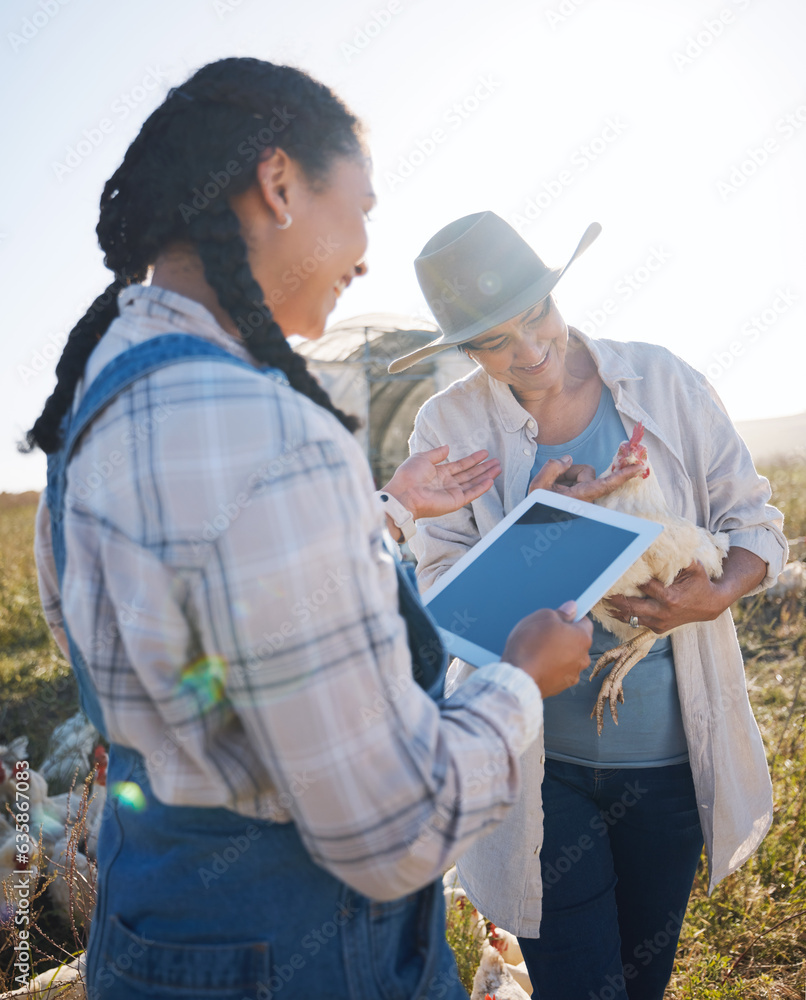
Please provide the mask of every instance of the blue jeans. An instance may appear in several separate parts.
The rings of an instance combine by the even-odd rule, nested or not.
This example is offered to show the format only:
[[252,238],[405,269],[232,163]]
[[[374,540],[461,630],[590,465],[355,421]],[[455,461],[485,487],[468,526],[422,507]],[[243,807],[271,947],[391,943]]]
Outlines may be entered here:
[[107,775],[110,789],[125,781],[140,789],[136,801],[110,794],[98,845],[98,901],[88,947],[87,1000],[302,1000],[411,1000],[415,998],[468,1000],[445,936],[445,909],[440,881],[401,899],[382,903],[359,894],[312,862],[294,826],[243,817],[225,809],[169,806],[155,799],[138,753],[112,744]]
[[671,974],[676,947],[703,842],[689,763],[654,768],[600,769],[546,759],[542,790],[545,821],[541,861],[543,885],[543,913],[539,939],[519,939],[537,1000],[661,1000]]

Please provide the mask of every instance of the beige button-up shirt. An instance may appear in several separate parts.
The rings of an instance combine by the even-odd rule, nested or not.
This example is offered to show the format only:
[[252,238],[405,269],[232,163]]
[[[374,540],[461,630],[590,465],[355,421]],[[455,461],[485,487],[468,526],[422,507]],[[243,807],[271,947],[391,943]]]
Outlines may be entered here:
[[[588,348],[629,434],[637,421],[643,422],[650,460],[669,506],[712,532],[728,531],[732,545],[749,549],[765,561],[769,571],[759,590],[773,583],[785,564],[787,551],[780,512],[768,505],[771,493],[768,481],[757,474],[747,449],[706,379],[662,346],[593,340],[573,330]],[[671,634],[679,694],[709,865],[711,890],[754,852],[768,830],[772,816],[772,791],[762,741],[747,697],[742,658],[729,609],[714,622],[685,625]],[[470,505],[445,517],[421,520],[410,544],[417,557],[420,588],[424,591],[526,496],[536,452],[537,423],[504,385],[478,369],[427,401],[418,414],[410,444],[412,452],[448,443],[453,456],[484,448],[501,460],[503,471],[490,490]],[[542,836],[541,784],[543,775],[542,736],[522,757],[524,783],[521,799],[498,829],[471,848],[458,863],[459,874],[471,900],[487,918],[520,936],[538,936],[542,898],[539,857]],[[474,671],[462,664],[452,680],[460,682]]]

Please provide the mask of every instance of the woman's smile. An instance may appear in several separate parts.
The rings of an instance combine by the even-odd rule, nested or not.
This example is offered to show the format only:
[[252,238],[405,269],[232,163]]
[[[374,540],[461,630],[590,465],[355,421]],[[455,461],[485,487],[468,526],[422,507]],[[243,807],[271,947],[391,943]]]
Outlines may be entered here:
[[551,391],[557,382],[561,387],[567,336],[567,328],[551,297],[548,297],[512,319],[495,327],[467,345],[468,352],[492,378],[510,385],[514,394]]
[[525,366],[515,366],[516,370],[528,375],[535,374],[542,371],[548,366],[549,360],[549,355],[551,347],[551,342],[539,346],[542,356],[539,362]]

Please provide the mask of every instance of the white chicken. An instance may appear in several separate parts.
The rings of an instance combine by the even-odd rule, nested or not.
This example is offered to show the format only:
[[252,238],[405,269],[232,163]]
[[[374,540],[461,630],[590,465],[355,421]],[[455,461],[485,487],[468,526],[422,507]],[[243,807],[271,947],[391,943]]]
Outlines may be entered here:
[[497,949],[492,944],[486,943],[483,949],[481,962],[475,974],[472,986],[471,1000],[529,1000],[530,995],[519,984],[508,967],[504,959]]
[[627,674],[649,651],[656,640],[669,633],[658,634],[647,628],[634,628],[609,614],[604,604],[610,596],[620,594],[629,597],[646,597],[639,587],[654,578],[667,588],[682,570],[695,561],[699,561],[711,579],[718,579],[723,573],[723,562],[729,551],[729,537],[725,532],[712,533],[670,510],[648,462],[646,449],[642,442],[644,427],[637,423],[630,439],[621,444],[611,466],[611,471],[638,464],[645,466],[645,473],[631,479],[608,495],[594,501],[599,505],[660,523],[665,528],[644,554],[616,583],[590,613],[609,631],[616,635],[620,643],[599,658],[590,676],[591,681],[611,662],[613,667],[603,682],[592,717],[596,716],[598,734],[603,730],[604,706],[608,701],[614,722],[618,724],[617,703],[624,701],[623,682]]

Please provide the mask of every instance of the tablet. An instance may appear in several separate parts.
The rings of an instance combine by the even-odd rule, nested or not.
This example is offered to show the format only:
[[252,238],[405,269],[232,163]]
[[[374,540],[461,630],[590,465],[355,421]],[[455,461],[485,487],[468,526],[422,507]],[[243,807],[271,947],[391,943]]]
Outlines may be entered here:
[[500,661],[509,633],[520,619],[541,608],[557,608],[569,599],[577,602],[577,620],[581,620],[664,530],[660,524],[538,488],[534,491],[469,551],[423,595],[423,601],[435,619],[448,652],[478,667]]

